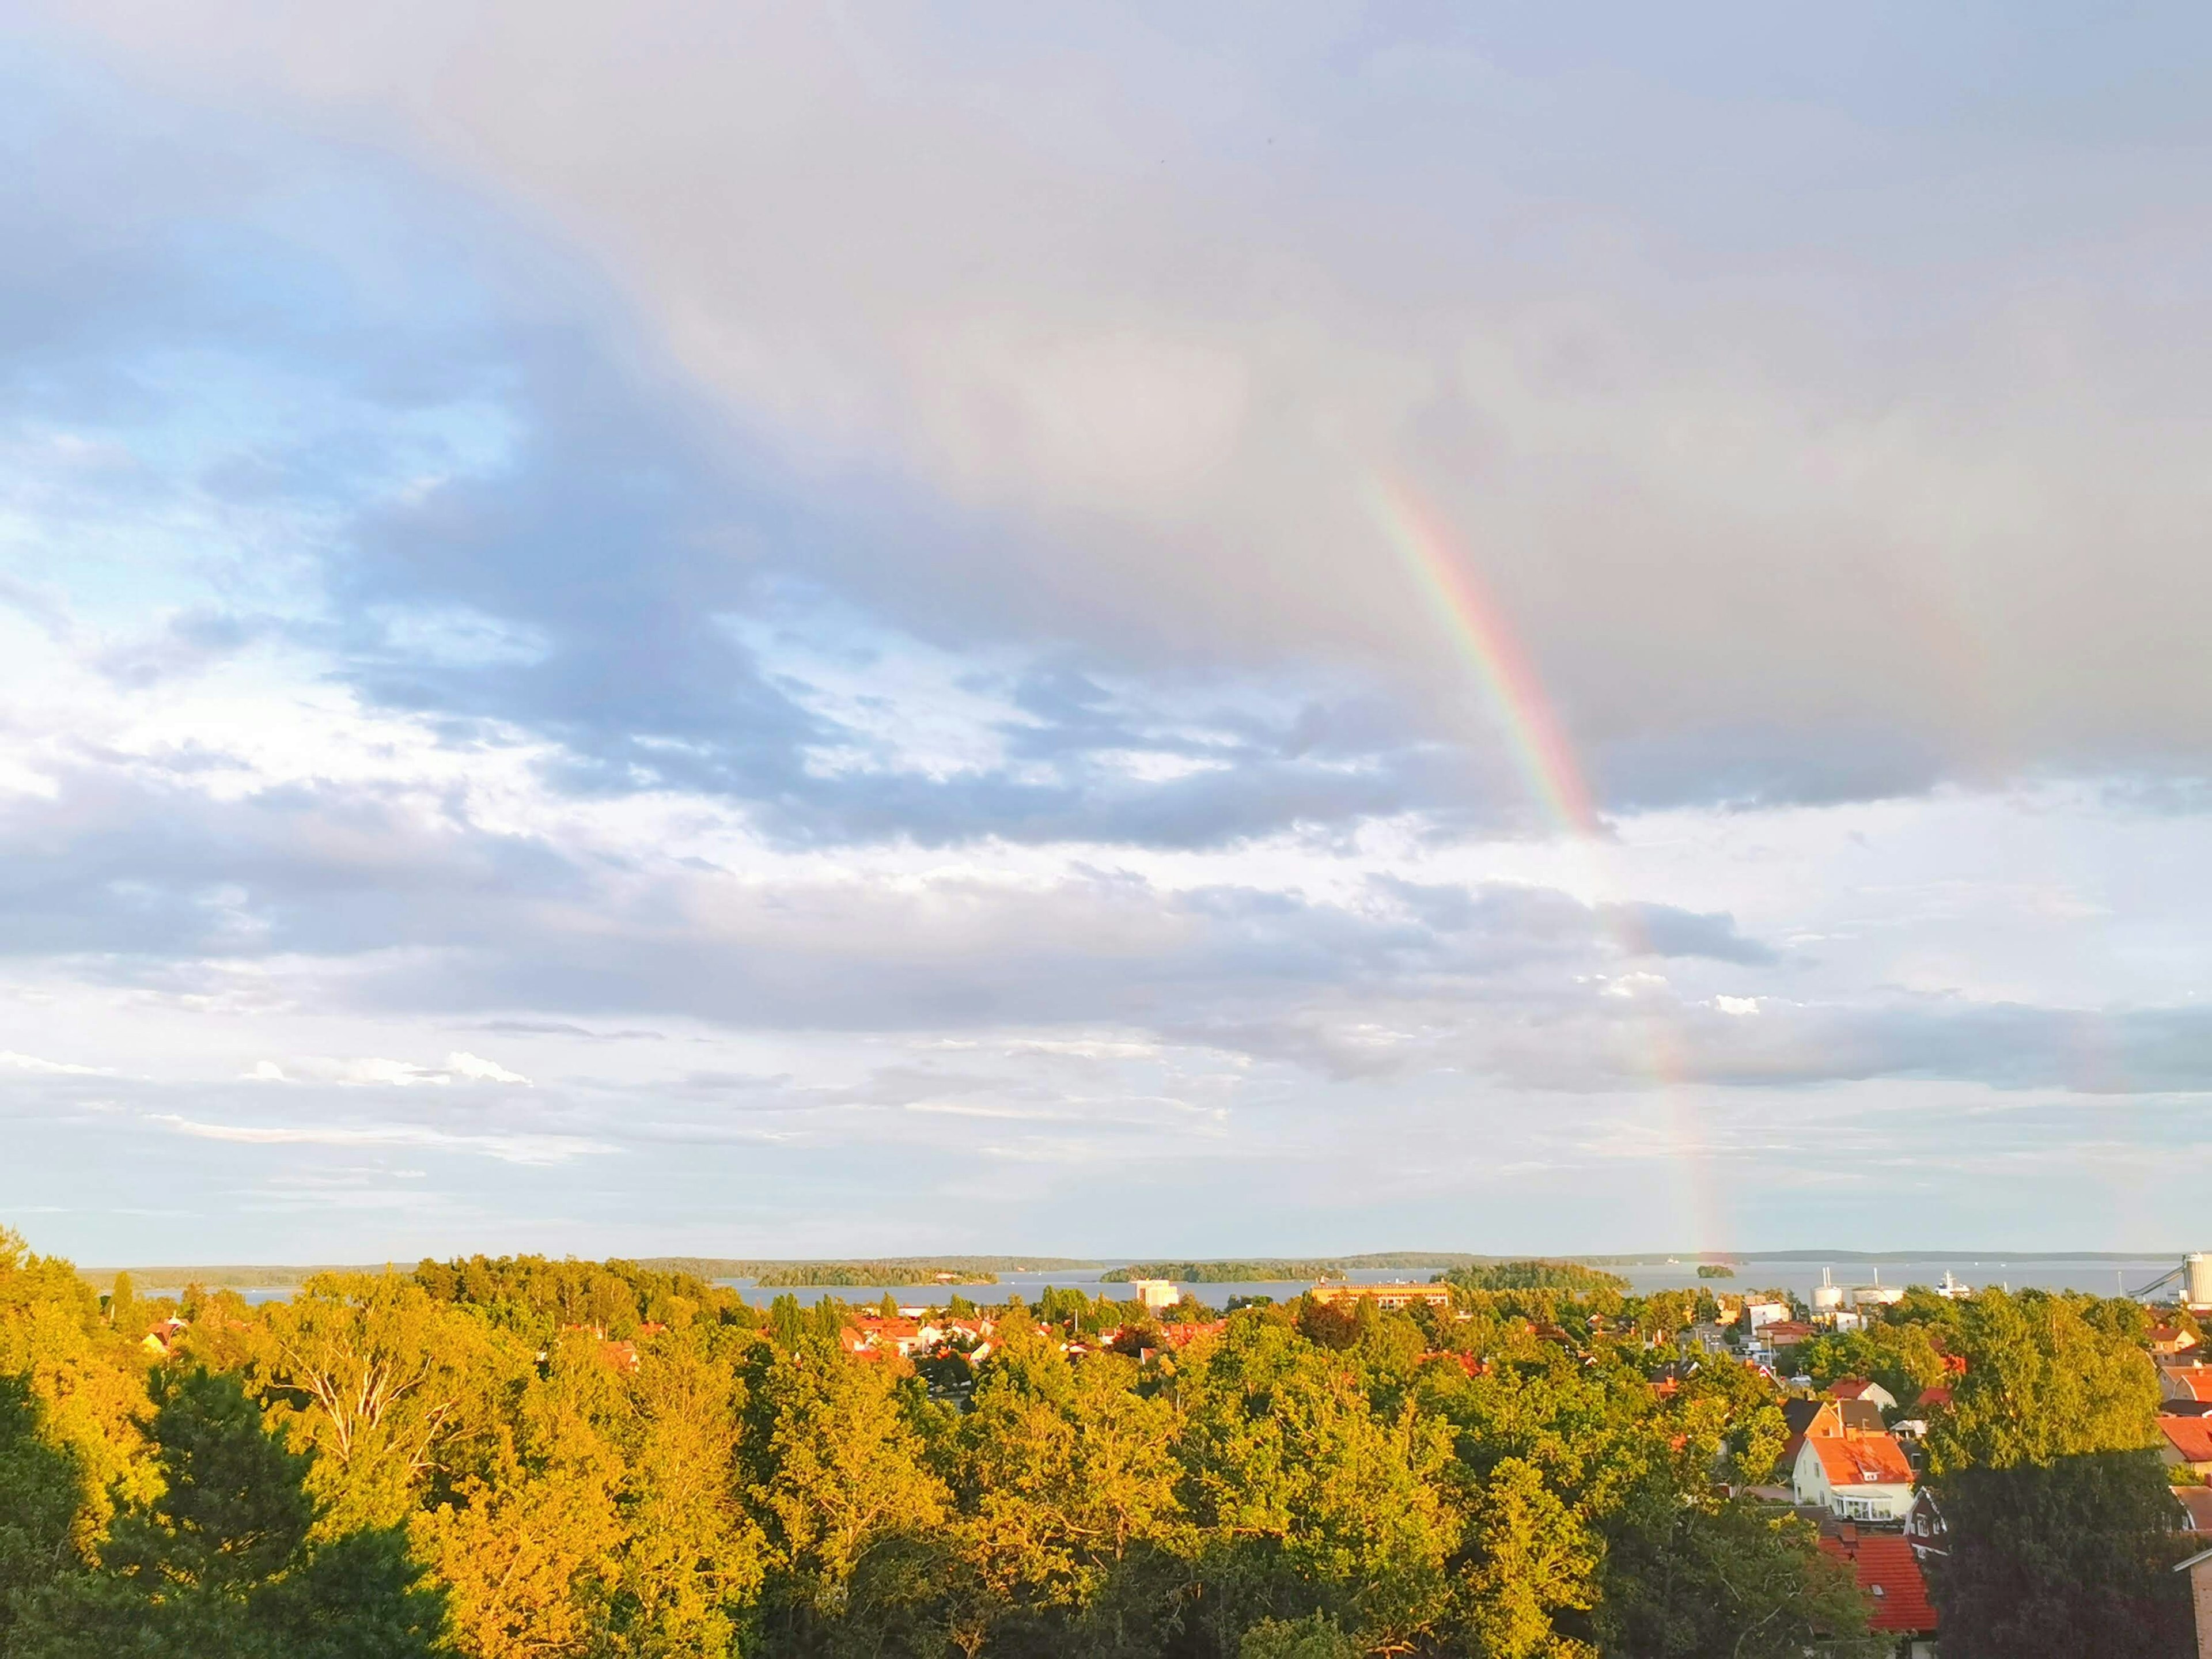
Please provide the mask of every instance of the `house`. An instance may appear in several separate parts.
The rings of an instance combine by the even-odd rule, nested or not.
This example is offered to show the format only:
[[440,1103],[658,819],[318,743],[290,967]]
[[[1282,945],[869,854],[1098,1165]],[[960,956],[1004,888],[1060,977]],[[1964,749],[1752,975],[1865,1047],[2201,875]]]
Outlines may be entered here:
[[1948,1526],[1931,1492],[1923,1487],[1917,1494],[1905,1521],[1905,1536],[1916,1556],[1924,1563],[1929,1559],[1948,1556]]
[[1133,1298],[1150,1310],[1176,1306],[1182,1301],[1182,1292],[1173,1282],[1165,1279],[1133,1279],[1127,1282]]
[[2179,1530],[2187,1534],[2212,1534],[2212,1487],[2190,1486],[2169,1488],[2183,1515]]
[[2182,1362],[2162,1364],[2159,1366],[2161,1395],[2166,1400],[2191,1402],[2212,1402],[2212,1370],[2193,1359]]
[[1770,1344],[1778,1348],[1809,1340],[1815,1334],[1814,1328],[1807,1322],[1790,1321],[1776,1321],[1759,1327],[1759,1334]]
[[1850,1564],[1858,1587],[1869,1601],[1869,1629],[1896,1639],[1902,1659],[1935,1659],[1939,1616],[1929,1598],[1920,1562],[1905,1538],[1884,1534],[1865,1534],[1847,1524],[1838,1537],[1822,1537],[1820,1547],[1825,1553]]
[[1924,1419],[1936,1412],[1948,1409],[1952,1403],[1953,1391],[1949,1383],[1940,1383],[1929,1386],[1921,1391],[1915,1403],[1915,1412]]
[[2198,1659],[2212,1659],[2212,1548],[2196,1553],[2178,1563],[2172,1571],[2189,1575],[2196,1638],[2195,1650]]
[[1802,1443],[1808,1437],[1885,1433],[1885,1427],[1879,1410],[1868,1402],[1800,1397],[1784,1400],[1781,1403],[1786,1428],[1790,1431],[1781,1457],[1784,1467],[1793,1468]]
[[1452,1303],[1452,1291],[1448,1285],[1402,1283],[1363,1285],[1328,1282],[1316,1285],[1309,1293],[1315,1302],[1325,1304],[1370,1302],[1382,1310],[1399,1310],[1417,1304],[1448,1310]]
[[1844,1378],[1832,1382],[1826,1391],[1830,1398],[1841,1401],[1869,1401],[1881,1411],[1894,1410],[1899,1403],[1891,1393],[1877,1382],[1861,1378]]
[[2212,1474],[2212,1419],[2198,1416],[2161,1415],[2155,1419],[2165,1444],[2160,1448],[2161,1460],[2169,1467],[2185,1468],[2200,1477]]
[[1913,1502],[1914,1475],[1899,1443],[1888,1434],[1807,1435],[1792,1467],[1792,1489],[1797,1504],[1825,1508],[1839,1521],[1903,1522]]
[[1162,1336],[1170,1348],[1179,1351],[1202,1337],[1218,1336],[1226,1330],[1229,1321],[1224,1318],[1211,1322],[1194,1322],[1162,1326]]
[[2197,1338],[2195,1334],[2173,1325],[2161,1323],[2152,1327],[2148,1335],[2151,1353],[2159,1356],[2179,1355],[2197,1346]]
[[1747,1300],[1743,1305],[1743,1319],[1747,1329],[1755,1334],[1768,1324],[1788,1320],[1791,1310],[1785,1303],[1770,1300]]

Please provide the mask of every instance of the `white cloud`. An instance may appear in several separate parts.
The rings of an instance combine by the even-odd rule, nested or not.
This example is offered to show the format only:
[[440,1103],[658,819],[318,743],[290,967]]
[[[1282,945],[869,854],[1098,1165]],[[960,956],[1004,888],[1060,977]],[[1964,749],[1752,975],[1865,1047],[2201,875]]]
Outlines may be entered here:
[[0,1051],[0,1065],[21,1071],[44,1075],[78,1075],[94,1076],[109,1074],[102,1068],[73,1063],[59,1062],[13,1051]]
[[493,1061],[469,1053],[457,1051],[447,1055],[447,1068],[453,1076],[470,1080],[512,1085],[529,1085],[530,1079]]
[[607,1143],[580,1136],[534,1133],[495,1133],[451,1132],[421,1125],[313,1126],[227,1124],[195,1120],[174,1114],[147,1114],[145,1121],[191,1138],[261,1146],[313,1146],[342,1148],[410,1147],[476,1154],[516,1164],[543,1165],[563,1164],[582,1157],[611,1153],[617,1149]]
[[1721,1012],[1733,1016],[1744,1017],[1755,1015],[1759,1012],[1761,999],[1755,997],[1738,997],[1722,994],[1712,998],[1712,1006]]

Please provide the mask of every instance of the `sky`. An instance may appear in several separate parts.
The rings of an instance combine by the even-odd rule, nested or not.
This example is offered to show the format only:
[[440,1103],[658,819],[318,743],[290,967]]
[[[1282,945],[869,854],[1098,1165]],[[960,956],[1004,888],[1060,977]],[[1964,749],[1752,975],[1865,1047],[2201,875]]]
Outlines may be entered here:
[[2211,15],[2195,7],[1433,6],[763,7],[447,0],[25,0],[0,33],[0,1222],[85,1262],[382,1261],[467,1252],[755,1255],[2201,1248],[2212,1148],[2212,556]]

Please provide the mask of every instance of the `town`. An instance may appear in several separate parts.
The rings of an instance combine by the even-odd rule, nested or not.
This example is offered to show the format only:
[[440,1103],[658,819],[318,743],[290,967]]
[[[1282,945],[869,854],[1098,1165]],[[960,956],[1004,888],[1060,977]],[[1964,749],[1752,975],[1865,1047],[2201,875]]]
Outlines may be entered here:
[[[629,1597],[676,1597],[684,1630],[747,1631],[770,1652],[939,1651],[913,1634],[918,1620],[968,1652],[1274,1656],[1570,1652],[1869,1656],[2212,1653],[2211,1256],[2192,1255],[2131,1297],[1825,1279],[1808,1294],[1713,1286],[1632,1295],[1601,1268],[1532,1260],[1202,1300],[1203,1286],[1148,1278],[1003,1295],[944,1273],[926,1300],[770,1297],[764,1307],[678,1272],[524,1258],[423,1262],[412,1274],[308,1276],[289,1298],[251,1304],[224,1289],[146,1297],[18,1251],[0,1277],[0,1370],[45,1344],[16,1397],[15,1468],[40,1443],[106,1473],[76,1524],[167,1524],[129,1471],[173,1463],[163,1426],[193,1389],[235,1390],[299,1451],[316,1513],[401,1526],[416,1584],[399,1601],[461,1652],[501,1659],[518,1634],[619,1630]],[[23,1653],[84,1629],[82,1607],[137,1593],[62,1550],[63,1571],[9,1601]],[[673,1446],[721,1448],[680,1478],[724,1495],[680,1523],[656,1507]],[[663,1524],[695,1528],[708,1577],[658,1555]],[[483,1464],[483,1434],[514,1441],[520,1464]]]

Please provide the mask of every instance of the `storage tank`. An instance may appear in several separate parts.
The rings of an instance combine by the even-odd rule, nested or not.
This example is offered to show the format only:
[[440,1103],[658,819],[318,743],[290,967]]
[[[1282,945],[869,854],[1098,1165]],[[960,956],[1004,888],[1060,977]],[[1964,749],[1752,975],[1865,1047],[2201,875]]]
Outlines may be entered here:
[[1832,1284],[1829,1269],[1824,1269],[1822,1284],[1814,1288],[1811,1293],[1811,1305],[1816,1312],[1832,1314],[1843,1306],[1844,1298],[1844,1289]]
[[2206,1253],[2191,1253],[2185,1258],[2185,1303],[2192,1308],[2212,1308],[2212,1255]]

